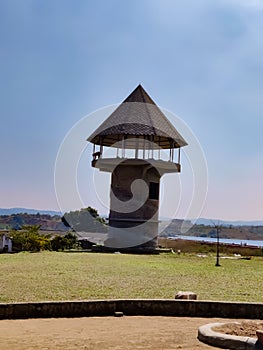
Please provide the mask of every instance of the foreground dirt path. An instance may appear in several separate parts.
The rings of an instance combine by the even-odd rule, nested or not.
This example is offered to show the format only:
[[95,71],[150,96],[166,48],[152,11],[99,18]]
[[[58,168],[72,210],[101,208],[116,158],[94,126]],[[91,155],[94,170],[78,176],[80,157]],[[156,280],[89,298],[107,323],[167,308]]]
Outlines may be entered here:
[[144,349],[159,350],[182,349],[194,349],[203,350],[215,349],[196,340],[198,327],[204,324],[214,322],[226,322],[229,320],[223,319],[218,319],[163,317],[124,317],[119,318],[113,317],[98,317],[65,319],[40,319],[18,320],[4,320],[0,321],[0,350],[11,350],[15,349],[24,350],[48,350],[59,349],[63,350],[76,349],[101,350],[125,350]]

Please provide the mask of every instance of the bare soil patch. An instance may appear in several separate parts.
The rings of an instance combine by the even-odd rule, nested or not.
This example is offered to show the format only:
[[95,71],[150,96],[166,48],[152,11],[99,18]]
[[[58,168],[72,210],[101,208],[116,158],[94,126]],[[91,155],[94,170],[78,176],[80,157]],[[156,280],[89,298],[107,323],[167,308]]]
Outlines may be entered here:
[[217,349],[197,341],[197,335],[198,327],[205,324],[213,322],[230,322],[230,320],[217,319],[174,317],[147,317],[139,316],[125,317],[98,317],[66,319],[39,319],[17,320],[0,320],[0,350],[12,350],[16,349],[23,350],[62,350],[77,349],[100,350],[126,350],[143,349],[160,350],[183,349],[192,350],[197,349],[202,350]]
[[232,323],[228,323],[223,325],[219,327],[214,327],[213,329],[214,331],[222,333],[231,335],[240,336],[252,337],[257,338],[256,334],[256,330],[263,330],[263,322],[261,321],[242,321],[242,322],[238,324]]

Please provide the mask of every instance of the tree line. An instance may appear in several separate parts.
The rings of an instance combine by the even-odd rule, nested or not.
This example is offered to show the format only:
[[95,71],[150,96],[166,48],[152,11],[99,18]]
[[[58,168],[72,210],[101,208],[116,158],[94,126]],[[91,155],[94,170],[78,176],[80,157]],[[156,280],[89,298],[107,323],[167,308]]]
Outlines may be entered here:
[[[82,244],[78,240],[75,232],[81,231],[88,232],[106,232],[107,228],[105,220],[99,216],[97,210],[91,207],[89,207],[84,209],[73,211],[66,213],[59,219],[68,230],[66,234],[62,235],[57,234],[55,235],[40,233],[41,224],[22,224],[22,218],[26,217],[28,214],[21,214],[21,216],[16,215],[16,223],[17,225],[10,230],[9,235],[13,243],[13,251],[27,251],[36,252],[46,250],[60,251],[77,248]],[[33,219],[39,218],[39,223],[43,219],[43,215],[35,214]],[[30,218],[33,215],[28,215]]]
[[78,245],[77,237],[74,233],[70,232],[63,236],[59,235],[51,236],[51,234],[42,234],[39,232],[40,228],[40,225],[25,225],[19,230],[12,229],[9,233],[10,238],[12,239],[13,247],[13,251],[25,251],[38,252],[43,250],[58,251],[62,251],[66,249],[72,249],[77,247]]

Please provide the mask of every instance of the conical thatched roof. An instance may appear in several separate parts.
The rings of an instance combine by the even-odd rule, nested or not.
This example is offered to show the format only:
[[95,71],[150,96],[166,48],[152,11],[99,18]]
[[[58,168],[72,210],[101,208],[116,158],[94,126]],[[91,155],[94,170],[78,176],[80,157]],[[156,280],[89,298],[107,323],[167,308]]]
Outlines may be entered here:
[[[162,148],[177,148],[187,145],[186,141],[182,137],[146,92],[141,85],[139,85],[95,131],[88,139],[91,143],[112,147],[117,142],[122,140],[123,136],[127,139],[148,137],[149,140],[154,142]],[[127,143],[128,147],[126,148],[133,148],[134,144]]]

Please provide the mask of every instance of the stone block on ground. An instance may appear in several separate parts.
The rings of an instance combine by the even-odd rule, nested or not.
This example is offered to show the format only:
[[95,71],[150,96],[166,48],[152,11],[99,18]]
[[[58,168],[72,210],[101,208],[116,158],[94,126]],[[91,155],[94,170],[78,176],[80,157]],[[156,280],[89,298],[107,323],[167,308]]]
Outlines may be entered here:
[[115,313],[114,311],[114,316],[117,317],[123,317],[124,316],[123,312],[117,311]]
[[197,298],[197,294],[193,292],[185,291],[180,291],[175,295],[175,299],[181,299],[192,300],[196,300]]

